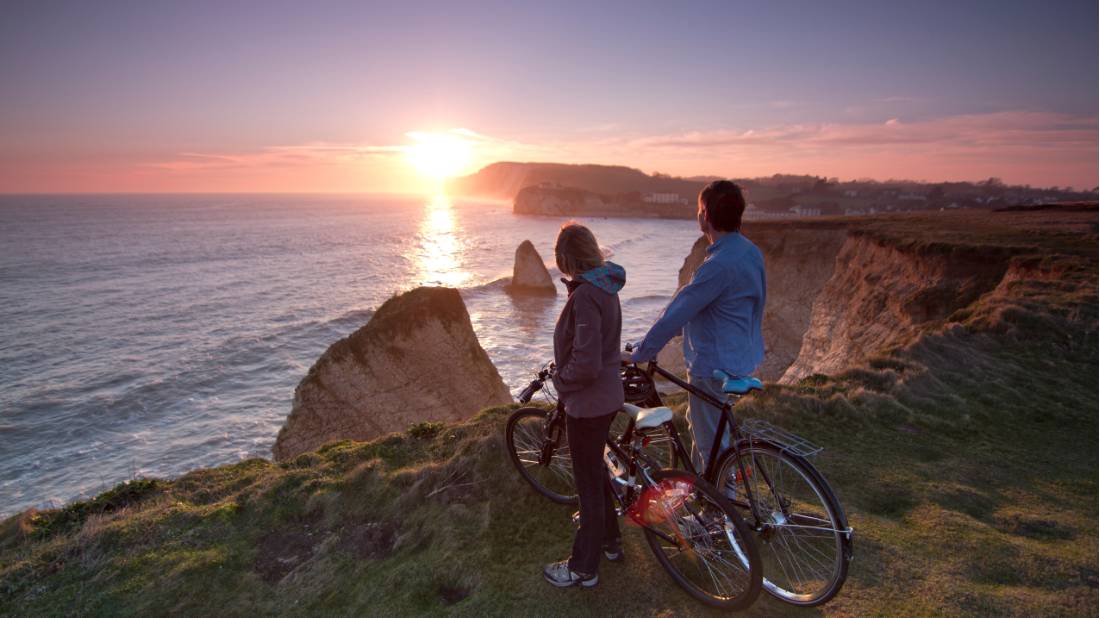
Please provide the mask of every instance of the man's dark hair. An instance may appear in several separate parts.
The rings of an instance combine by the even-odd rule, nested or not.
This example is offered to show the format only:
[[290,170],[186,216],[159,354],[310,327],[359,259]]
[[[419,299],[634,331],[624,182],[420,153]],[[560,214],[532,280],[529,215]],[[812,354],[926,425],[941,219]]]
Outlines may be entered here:
[[728,180],[718,180],[710,183],[699,193],[699,203],[704,212],[705,220],[716,230],[726,232],[740,231],[742,218],[746,205],[741,188],[733,182]]

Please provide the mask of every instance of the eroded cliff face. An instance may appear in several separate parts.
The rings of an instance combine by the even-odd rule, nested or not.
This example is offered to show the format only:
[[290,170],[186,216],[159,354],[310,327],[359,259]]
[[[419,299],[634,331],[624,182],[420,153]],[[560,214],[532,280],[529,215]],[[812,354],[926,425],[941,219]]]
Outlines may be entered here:
[[[779,379],[800,354],[803,336],[810,324],[813,302],[833,273],[837,254],[847,235],[843,229],[804,229],[787,226],[780,228],[766,228],[745,233],[764,254],[768,293],[763,326],[765,345],[765,360],[758,372],[763,379],[771,381]],[[701,235],[686,257],[678,275],[678,289],[687,283],[706,256],[707,240]],[[680,337],[675,337],[664,349],[658,359],[659,363],[678,372],[684,371]]]
[[783,373],[780,383],[793,383],[815,373],[836,373],[880,351],[910,342],[924,329],[941,325],[956,311],[966,307],[1000,283],[1008,267],[1008,255],[997,255],[997,251],[960,247],[942,251],[891,244],[863,234],[848,234],[836,257],[832,275],[814,298],[808,326],[801,337],[801,347],[797,357]]
[[767,285],[767,297],[763,326],[765,346],[765,359],[759,371],[762,378],[769,381],[779,379],[798,357],[803,345],[803,334],[810,328],[813,304],[827,283],[833,276],[837,262],[836,257],[847,235],[843,229],[792,229],[787,231],[754,234],[751,238],[764,254]]
[[643,201],[641,194],[637,192],[622,194],[603,194],[572,187],[552,186],[529,186],[520,190],[516,195],[513,202],[513,213],[520,214],[551,216],[600,216],[646,218],[670,218],[687,219],[695,217],[695,209],[683,204],[670,204],[650,203]]
[[[911,238],[876,234],[871,220],[747,224],[745,234],[764,254],[768,294],[763,327],[767,354],[758,374],[766,380],[792,384],[812,374],[836,374],[886,350],[912,343],[923,333],[943,328],[953,322],[966,322],[977,328],[1000,328],[1025,314],[1036,303],[1043,305],[1030,319],[1051,319],[1051,307],[1061,306],[1054,296],[1072,294],[1076,284],[1061,281],[1059,273],[1073,269],[1053,258],[1034,258],[1036,247],[1020,243],[1020,230],[1000,230],[1012,243],[991,242],[987,244],[955,242],[919,242]],[[679,274],[679,286],[685,285],[705,256],[706,242],[701,237],[689,253]],[[662,365],[683,367],[678,337],[662,353]]]
[[457,290],[446,288],[419,288],[387,300],[364,327],[329,347],[296,388],[292,410],[278,436],[273,452],[276,459],[282,461],[336,440],[367,440],[390,432],[406,430],[412,424],[424,421],[454,421],[469,417],[483,408],[512,402],[510,394],[473,331],[468,314]]

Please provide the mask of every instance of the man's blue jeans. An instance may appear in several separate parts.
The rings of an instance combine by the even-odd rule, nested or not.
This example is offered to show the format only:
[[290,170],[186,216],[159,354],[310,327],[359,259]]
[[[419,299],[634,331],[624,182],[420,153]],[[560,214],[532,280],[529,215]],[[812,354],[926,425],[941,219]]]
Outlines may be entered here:
[[[707,462],[714,439],[718,423],[722,413],[720,409],[706,403],[699,397],[691,394],[689,402],[689,411],[687,417],[688,424],[693,440],[690,454],[697,473],[701,475],[705,472]],[[714,379],[695,376],[689,376],[689,384],[707,393],[719,401],[724,401],[726,396],[721,390],[722,382]],[[722,443],[719,453],[723,452],[729,445],[728,429],[723,432]]]

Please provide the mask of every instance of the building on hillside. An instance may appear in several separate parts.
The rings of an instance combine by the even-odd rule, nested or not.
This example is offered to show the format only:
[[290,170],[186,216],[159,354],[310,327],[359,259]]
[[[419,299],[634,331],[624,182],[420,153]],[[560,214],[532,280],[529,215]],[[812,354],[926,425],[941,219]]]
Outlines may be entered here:
[[664,204],[687,204],[687,200],[678,194],[676,193],[648,193],[643,197],[643,201],[647,203]]

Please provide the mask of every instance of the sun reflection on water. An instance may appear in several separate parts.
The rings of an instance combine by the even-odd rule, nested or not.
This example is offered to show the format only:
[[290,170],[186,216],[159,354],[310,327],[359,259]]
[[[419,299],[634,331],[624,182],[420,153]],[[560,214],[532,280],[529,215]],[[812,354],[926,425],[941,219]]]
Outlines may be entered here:
[[418,272],[417,276],[420,285],[436,285],[452,287],[461,287],[471,279],[470,273],[461,268],[460,259],[464,251],[464,242],[459,235],[453,208],[447,197],[443,195],[437,195],[425,206],[417,237],[418,241],[412,257]]

